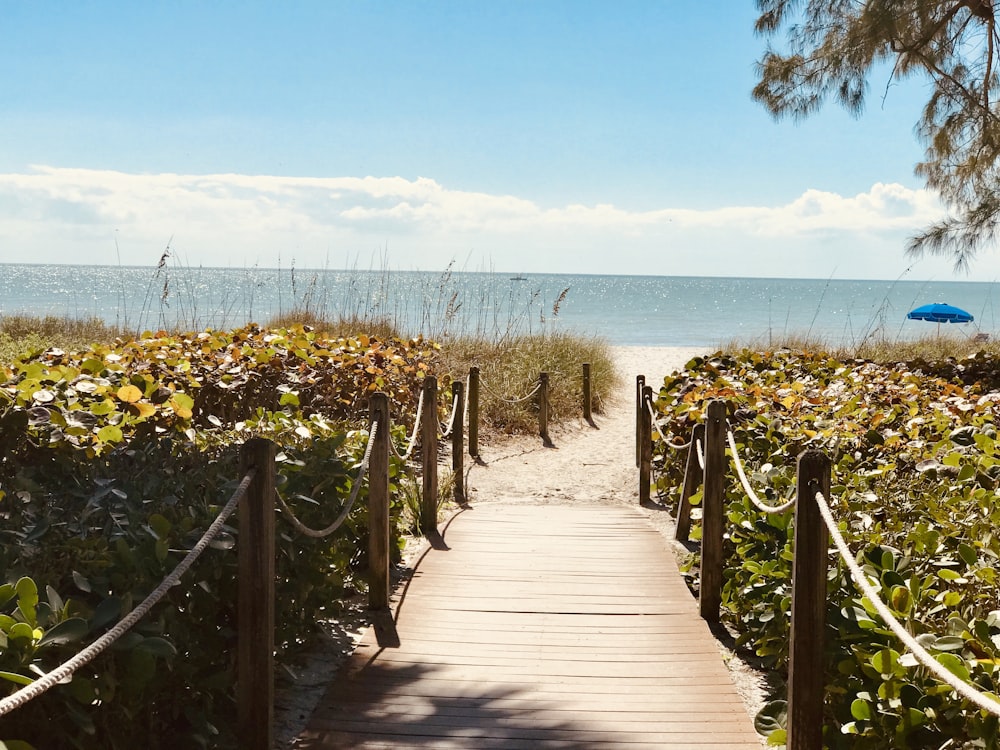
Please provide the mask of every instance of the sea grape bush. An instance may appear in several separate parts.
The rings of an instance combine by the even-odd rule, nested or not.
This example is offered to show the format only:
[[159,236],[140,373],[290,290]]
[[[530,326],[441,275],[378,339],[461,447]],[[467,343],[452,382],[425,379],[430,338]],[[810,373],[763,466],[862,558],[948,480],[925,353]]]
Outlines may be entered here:
[[[437,348],[423,342],[381,342],[365,337],[324,341],[305,329],[268,332],[252,326],[235,332],[158,336],[75,354],[49,350],[3,367],[0,408],[0,687],[8,693],[77,652],[145,598],[210,525],[238,482],[238,445],[258,435],[278,443],[278,490],[304,524],[322,528],[337,516],[356,479],[368,438],[367,394],[379,389],[391,395],[394,419],[411,421],[422,378],[433,369]],[[163,601],[113,648],[77,672],[72,679],[0,720],[0,738],[32,743],[7,747],[217,747],[235,747],[234,674],[237,536],[235,519]],[[276,649],[286,659],[317,635],[316,619],[335,616],[342,598],[366,589],[367,505],[365,488],[342,528],[323,541],[303,537],[278,513],[276,548]],[[394,458],[389,473],[396,482],[403,468]],[[404,441],[403,426],[390,433],[397,443]],[[394,535],[397,550],[403,545],[398,527]]]
[[[864,360],[838,361],[818,352],[745,352],[692,359],[684,371],[666,379],[656,402],[676,441],[687,437],[711,398],[727,399],[731,427],[753,485],[774,505],[794,495],[796,456],[807,447],[824,450],[833,460],[832,508],[840,527],[863,569],[907,629],[946,667],[983,691],[1000,695],[1000,595],[997,588],[1000,559],[999,447],[995,425],[1000,394],[956,377],[966,369],[950,364],[950,379],[930,375],[909,365],[882,366]],[[835,551],[831,552],[827,591],[825,746],[832,748],[988,748],[1000,743],[997,718],[980,711],[932,678],[901,645],[853,583]],[[739,632],[739,644],[751,649],[780,675],[786,669],[793,544],[793,512],[763,516],[746,498],[734,474],[726,489],[727,535],[723,598],[725,619]],[[677,503],[685,456],[661,447],[659,489],[669,502]],[[782,687],[757,721],[775,745],[784,743]]]
[[114,346],[96,345],[80,355],[51,348],[9,365],[0,365],[0,423],[12,436],[26,427],[33,442],[44,444],[66,443],[93,456],[137,434],[216,427],[250,418],[259,407],[272,412],[293,406],[306,415],[317,413],[332,419],[355,419],[367,412],[367,396],[376,389],[389,394],[392,413],[408,413],[415,408],[418,384],[436,362],[438,347],[421,339],[382,342],[364,335],[353,338],[325,339],[306,327],[271,331],[252,325],[229,332],[209,331],[179,335],[160,332]]

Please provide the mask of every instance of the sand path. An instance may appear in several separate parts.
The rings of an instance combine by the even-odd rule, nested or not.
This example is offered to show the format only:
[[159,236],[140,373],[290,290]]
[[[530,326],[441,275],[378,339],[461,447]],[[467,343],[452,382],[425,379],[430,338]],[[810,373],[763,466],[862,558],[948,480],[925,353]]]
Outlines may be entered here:
[[[683,367],[694,356],[705,353],[704,349],[673,347],[613,347],[613,356],[622,381],[603,414],[594,414],[594,427],[581,418],[563,421],[550,429],[551,445],[546,447],[538,436],[515,436],[480,446],[481,462],[466,462],[466,492],[470,505],[513,503],[561,504],[600,503],[625,504],[639,509],[662,535],[673,543],[673,523],[668,512],[638,506],[638,472],[635,466],[635,428],[634,399],[636,375],[642,374],[655,390],[666,375]],[[336,647],[313,668],[307,669],[298,688],[306,694],[304,700],[292,700],[279,723],[279,747],[297,734],[329,679],[330,669],[339,666],[353,645],[350,638],[335,639]],[[752,716],[763,703],[759,677],[720,643],[720,658],[725,659],[735,683]],[[407,559],[414,560],[422,550],[415,548],[408,550]]]
[[702,349],[670,348],[614,347],[613,354],[622,382],[605,413],[593,415],[596,429],[581,419],[564,421],[551,429],[552,447],[545,447],[537,436],[521,436],[481,448],[482,463],[467,466],[466,488],[470,503],[514,502],[565,503],[595,501],[636,504],[638,495],[638,475],[634,462],[635,442],[634,399],[636,374],[646,375],[646,382],[656,388],[667,374],[682,367]]

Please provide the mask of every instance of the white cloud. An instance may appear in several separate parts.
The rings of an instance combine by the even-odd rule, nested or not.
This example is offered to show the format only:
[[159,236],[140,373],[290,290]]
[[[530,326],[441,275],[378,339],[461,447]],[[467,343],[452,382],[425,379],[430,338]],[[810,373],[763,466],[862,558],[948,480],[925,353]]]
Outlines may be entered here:
[[452,190],[429,178],[375,177],[318,178],[225,174],[200,175],[150,174],[37,166],[25,173],[0,174],[0,261],[118,263],[113,244],[117,232],[125,264],[153,265],[169,238],[188,262],[207,265],[273,265],[279,256],[302,267],[323,265],[390,246],[390,264],[434,270],[473,254],[499,268],[535,271],[704,275],[823,276],[831,274],[830,255],[851,267],[853,276],[894,277],[907,265],[901,251],[906,236],[943,214],[933,194],[895,184],[875,184],[868,191],[849,197],[810,188],[784,206],[731,206],[705,210],[669,207],[644,212],[607,204],[546,207],[516,196]]

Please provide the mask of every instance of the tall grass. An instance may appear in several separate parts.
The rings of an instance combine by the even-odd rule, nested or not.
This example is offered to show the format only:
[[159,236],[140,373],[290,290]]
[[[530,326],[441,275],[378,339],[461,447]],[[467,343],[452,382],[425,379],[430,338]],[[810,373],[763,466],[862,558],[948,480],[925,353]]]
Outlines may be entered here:
[[[529,432],[537,426],[537,399],[521,399],[534,389],[541,372],[550,373],[550,417],[555,420],[582,415],[582,363],[591,363],[594,410],[600,414],[614,389],[616,376],[608,343],[601,339],[556,331],[559,312],[571,289],[565,287],[549,306],[540,291],[513,286],[493,274],[457,281],[452,263],[441,274],[423,277],[418,295],[393,289],[394,275],[384,268],[379,274],[353,273],[342,298],[335,304],[315,273],[303,278],[293,265],[289,271],[292,294],[287,307],[263,321],[267,328],[287,328],[300,323],[330,337],[353,336],[363,333],[380,339],[424,337],[442,345],[440,382],[464,379],[472,366],[480,367],[482,385],[480,405],[485,438],[491,432]],[[20,315],[0,318],[0,358],[8,362],[24,354],[54,346],[65,349],[81,349],[93,344],[140,334],[105,324],[98,318],[77,319]],[[172,277],[169,246],[164,252],[145,291],[143,307],[135,319],[156,328],[178,331],[197,330],[195,326],[169,325],[163,306],[168,305],[197,319],[196,293]]]
[[828,353],[832,356],[843,359],[861,358],[884,364],[920,360],[931,362],[941,361],[949,358],[962,359],[981,353],[991,357],[1000,357],[1000,340],[989,338],[978,338],[974,335],[943,329],[940,333],[935,331],[913,339],[890,339],[886,337],[869,337],[856,345],[835,344],[818,337],[790,335],[775,338],[767,342],[759,340],[731,340],[722,346],[723,351],[736,351],[749,348],[764,351],[785,349]]
[[483,424],[490,430],[504,433],[529,432],[537,428],[537,399],[525,397],[535,389],[541,372],[548,372],[550,377],[550,416],[557,421],[582,415],[582,363],[590,363],[595,413],[603,411],[618,382],[609,344],[604,339],[561,333],[517,336],[493,343],[477,337],[461,337],[448,342],[441,350],[445,368],[454,378],[463,379],[473,365],[480,369],[480,414]]
[[54,347],[66,350],[77,350],[84,349],[97,342],[112,342],[119,338],[129,336],[126,332],[114,326],[110,326],[98,317],[68,318],[57,316],[36,316],[20,314],[0,316],[0,361],[9,362],[30,353]]

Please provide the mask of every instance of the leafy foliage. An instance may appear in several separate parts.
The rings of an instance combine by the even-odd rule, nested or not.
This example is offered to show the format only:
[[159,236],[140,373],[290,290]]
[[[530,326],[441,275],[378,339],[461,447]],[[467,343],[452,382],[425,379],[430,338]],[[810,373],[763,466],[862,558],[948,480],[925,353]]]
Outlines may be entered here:
[[785,29],[787,48],[783,53],[769,47],[759,64],[760,80],[753,95],[774,114],[804,117],[817,110],[830,95],[854,114],[862,110],[868,86],[868,76],[885,64],[891,65],[888,83],[910,76],[923,76],[931,80],[930,92],[916,131],[926,146],[926,159],[915,168],[958,214],[933,225],[911,241],[908,250],[918,256],[925,251],[952,256],[958,269],[967,266],[977,248],[995,238],[1000,223],[1000,196],[997,189],[997,160],[1000,155],[1000,110],[997,106],[1000,58],[994,3],[983,0],[950,0],[946,2],[875,0],[859,3],[825,0],[805,4],[786,0],[758,0],[759,16],[755,30],[772,38]]
[[[726,398],[738,449],[754,483],[773,504],[793,496],[795,457],[806,448],[823,449],[834,461],[833,512],[860,564],[900,620],[944,665],[985,692],[1000,693],[1000,598],[996,592],[1000,559],[1000,512],[995,503],[1000,473],[1000,451],[995,424],[1000,395],[977,384],[931,376],[909,365],[882,366],[863,360],[840,361],[822,353],[746,352],[693,359],[684,372],[667,378],[656,402],[676,440],[688,435],[711,398]],[[997,746],[999,723],[932,679],[901,646],[854,584],[834,552],[827,584],[826,678],[827,712],[825,746],[832,748],[969,748]],[[723,597],[724,617],[739,633],[739,641],[780,672],[786,667],[791,588],[792,512],[763,517],[733,480],[726,488],[727,531]],[[684,457],[665,450],[659,489],[675,503]],[[782,705],[773,704],[759,722],[781,738]],[[971,360],[967,364],[987,371],[988,363]]]
[[[162,333],[74,354],[48,349],[1,368],[0,412],[0,572],[0,682],[14,689],[81,650],[145,597],[202,535],[234,488],[239,471],[236,446],[252,436],[265,436],[279,445],[278,490],[304,524],[324,527],[338,514],[355,481],[367,441],[367,398],[376,389],[390,394],[395,415],[412,414],[420,382],[433,366],[437,349],[422,342],[380,341],[363,336],[329,341],[302,327],[270,332],[251,326],[234,331],[169,336]],[[3,733],[41,747],[176,747],[233,747],[237,529],[229,526],[162,602],[112,649],[78,671],[71,680],[4,717]],[[278,514],[276,648],[287,659],[317,634],[315,620],[335,614],[341,598],[366,590],[367,511],[363,486],[361,496],[337,534],[324,540],[305,539]],[[397,478],[403,467],[394,460],[389,473]],[[402,428],[394,428],[393,439],[403,441]]]

